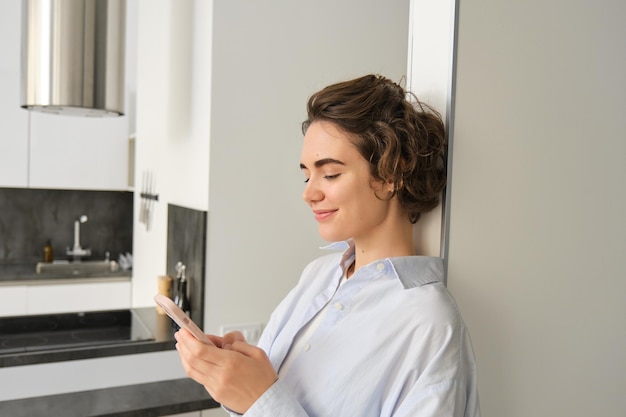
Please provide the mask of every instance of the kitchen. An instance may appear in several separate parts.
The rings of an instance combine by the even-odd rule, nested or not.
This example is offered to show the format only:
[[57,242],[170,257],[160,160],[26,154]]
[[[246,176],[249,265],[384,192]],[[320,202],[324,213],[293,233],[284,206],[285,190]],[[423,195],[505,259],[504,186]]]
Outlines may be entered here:
[[[83,120],[66,116],[36,115],[8,105],[7,113],[15,116],[25,137],[23,154],[11,156],[10,161],[29,160],[29,168],[9,171],[27,172],[11,186],[24,189],[56,188],[54,184],[43,184],[38,171],[46,154],[67,144],[73,153],[54,163],[79,171],[62,188],[109,192],[134,192],[132,248],[133,265],[128,304],[135,309],[154,309],[153,296],[157,290],[157,277],[168,271],[168,214],[172,205],[208,214],[205,258],[204,329],[217,334],[223,325],[262,324],[272,309],[297,279],[304,264],[319,253],[320,242],[306,207],[300,200],[302,181],[298,166],[301,138],[300,125],[309,93],[333,80],[366,72],[383,72],[398,80],[407,70],[409,1],[398,2],[393,8],[378,2],[347,2],[340,6],[327,2],[298,7],[282,0],[253,4],[212,2],[128,1],[127,26],[127,69],[135,67],[137,76],[127,75],[126,104],[128,111],[124,117]],[[0,368],[0,381],[18,381],[0,390],[4,400],[149,383],[185,377],[175,352],[173,350]],[[151,175],[152,191],[159,199],[152,201],[150,225],[139,221],[142,186]],[[4,40],[17,39],[20,6],[5,3],[7,26],[15,31]],[[54,238],[57,258],[72,241],[72,216],[62,228],[66,237]],[[18,98],[19,48],[13,41],[10,46],[13,55],[11,87]],[[90,219],[81,225],[82,241],[94,248],[94,240],[87,235],[96,223],[96,214],[85,213]],[[267,259],[278,251],[288,254],[289,263],[282,262],[280,275]],[[115,173],[104,177],[114,185],[88,178],[97,168]],[[64,132],[57,138],[33,138],[33,131]],[[302,25],[320,19],[332,30],[324,31]],[[86,146],[84,134],[103,133]],[[336,60],[348,50],[355,54],[348,62]],[[32,129],[43,118],[53,126]],[[356,20],[342,30],[347,14]],[[92,148],[104,161],[93,161]],[[259,155],[276,162],[269,165],[259,159]],[[380,26],[377,36],[370,28]],[[127,180],[129,170],[135,173]]]
[[[462,0],[454,3],[412,1],[412,51],[412,73],[428,84],[414,89],[422,97],[438,90],[451,121],[454,149],[448,230],[444,231],[449,286],[471,330],[478,363],[481,403],[484,416],[620,415],[626,407],[622,393],[626,385],[624,317],[626,231],[622,213],[626,212],[623,124],[626,63],[622,52],[624,5],[620,2],[512,2]],[[310,49],[315,42],[342,33],[341,2],[316,2],[313,6],[271,1],[284,12],[271,18],[269,8],[237,2],[241,27],[225,2],[178,2],[159,0],[147,4],[139,0],[136,95],[126,103],[136,108],[135,184],[140,184],[142,171],[156,172],[159,203],[155,203],[153,228],[148,232],[134,211],[132,307],[151,307],[157,278],[166,268],[166,201],[208,213],[208,225],[204,328],[215,333],[225,323],[261,323],[298,276],[302,265],[318,254],[315,227],[300,199],[301,181],[297,167],[304,102],[309,93],[335,77],[319,66],[307,71],[317,56],[320,62],[333,62],[347,53]],[[174,351],[0,369],[0,384],[34,395],[137,384],[183,377]],[[260,129],[247,130],[222,114],[238,100],[248,104],[244,114],[260,128],[272,124],[271,138],[282,137],[280,141],[260,141]],[[456,12],[454,67],[449,64],[450,54],[440,47],[424,55],[435,29],[455,25],[450,12]],[[282,274],[260,273],[251,265],[264,265],[277,252],[292,259]],[[18,96],[17,81],[2,85],[2,125],[26,116],[25,111],[6,107],[4,90],[10,86]],[[20,6],[4,1],[1,30],[14,28]],[[287,25],[294,34],[308,24],[311,35],[298,40],[275,33]],[[289,48],[289,60],[262,46],[269,42]],[[286,84],[290,90],[283,103],[266,103]],[[19,47],[11,41],[12,65],[19,65]],[[331,33],[319,34],[312,22],[325,22]],[[228,54],[228,47],[248,45],[247,53]],[[119,152],[127,152],[129,130],[125,130]],[[220,66],[217,58],[237,63],[236,68]],[[277,162],[259,165],[260,153]],[[277,63],[279,75],[265,67],[266,62]],[[316,8],[332,10],[315,20]],[[434,64],[439,54],[446,56],[447,64]],[[2,35],[2,46],[18,34]],[[3,55],[1,80],[8,75]],[[234,140],[213,141],[219,134]],[[197,163],[209,154],[209,165]],[[17,174],[0,172],[3,180]],[[206,23],[216,19],[215,32]],[[3,148],[1,169],[7,167]],[[223,105],[209,98],[222,96]],[[260,25],[261,17],[272,24]],[[136,195],[135,210],[141,205]]]

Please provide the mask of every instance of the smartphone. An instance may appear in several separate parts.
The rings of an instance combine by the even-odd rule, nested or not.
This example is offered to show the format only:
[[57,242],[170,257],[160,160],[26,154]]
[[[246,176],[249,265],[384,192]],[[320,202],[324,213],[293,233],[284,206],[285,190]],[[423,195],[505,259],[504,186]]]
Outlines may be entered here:
[[157,304],[162,307],[167,314],[178,326],[187,330],[200,341],[209,345],[215,345],[208,337],[185,313],[169,298],[161,294],[156,294],[154,299]]

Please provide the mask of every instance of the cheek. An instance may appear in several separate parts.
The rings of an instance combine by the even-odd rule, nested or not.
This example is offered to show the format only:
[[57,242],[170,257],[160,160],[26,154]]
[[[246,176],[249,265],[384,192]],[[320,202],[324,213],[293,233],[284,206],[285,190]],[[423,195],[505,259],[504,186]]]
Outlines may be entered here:
[[332,182],[328,182],[319,190],[324,194],[324,199],[329,202],[333,205],[342,205],[349,199],[350,189]]

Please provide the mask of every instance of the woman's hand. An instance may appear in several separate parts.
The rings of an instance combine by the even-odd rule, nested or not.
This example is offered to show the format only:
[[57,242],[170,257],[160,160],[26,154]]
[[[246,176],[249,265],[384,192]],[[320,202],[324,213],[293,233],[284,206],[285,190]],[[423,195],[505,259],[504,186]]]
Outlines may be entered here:
[[247,343],[240,332],[227,333],[224,337],[209,336],[216,346],[207,345],[199,341],[186,330],[182,329],[175,334],[177,342],[176,347],[187,375],[204,386],[214,399],[226,407],[243,415],[257,399],[279,378],[263,350]]

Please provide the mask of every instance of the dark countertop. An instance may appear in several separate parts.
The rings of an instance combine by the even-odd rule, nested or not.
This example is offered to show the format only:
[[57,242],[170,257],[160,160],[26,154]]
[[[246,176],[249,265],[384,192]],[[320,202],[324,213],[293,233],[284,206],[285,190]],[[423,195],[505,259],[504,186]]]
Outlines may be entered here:
[[151,332],[155,340],[131,342],[120,344],[76,347],[72,348],[13,353],[0,354],[0,368],[7,367],[74,360],[106,357],[142,353],[161,351],[174,349],[175,342],[174,335],[175,330],[169,317],[157,314],[155,307],[132,309]]
[[203,386],[190,379],[180,379],[94,390],[0,402],[0,415],[15,417],[53,417],[57,416],[70,417],[156,417],[215,408],[221,406],[212,399]]
[[41,283],[41,281],[52,281],[61,279],[66,280],[91,278],[114,277],[132,277],[132,270],[120,270],[113,272],[109,272],[82,274],[79,276],[73,276],[66,274],[52,273],[38,274],[36,271],[36,263],[31,263],[27,264],[0,264],[0,285],[21,285],[33,282]]

